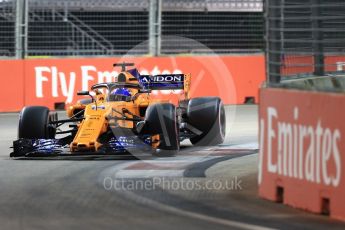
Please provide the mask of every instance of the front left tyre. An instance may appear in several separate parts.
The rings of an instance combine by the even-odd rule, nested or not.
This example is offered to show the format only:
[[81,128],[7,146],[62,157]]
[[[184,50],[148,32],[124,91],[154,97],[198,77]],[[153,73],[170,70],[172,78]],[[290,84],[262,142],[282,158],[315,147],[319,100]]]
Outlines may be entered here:
[[57,114],[50,114],[48,108],[43,106],[29,106],[23,108],[20,114],[18,130],[18,138],[35,139],[51,139],[55,137],[55,127],[50,125],[48,121],[56,119]]

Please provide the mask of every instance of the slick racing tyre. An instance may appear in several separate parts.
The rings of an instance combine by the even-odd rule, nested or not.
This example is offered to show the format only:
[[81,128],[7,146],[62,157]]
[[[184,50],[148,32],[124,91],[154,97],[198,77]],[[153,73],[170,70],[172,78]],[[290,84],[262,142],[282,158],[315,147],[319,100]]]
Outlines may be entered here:
[[37,139],[49,139],[55,137],[55,127],[49,125],[49,120],[57,120],[57,114],[49,114],[49,110],[47,107],[39,106],[30,106],[22,109],[19,120],[18,134],[18,138]]
[[201,134],[195,136],[189,139],[193,145],[202,146],[211,146],[220,144],[224,142],[226,127],[226,121],[225,110],[222,102],[220,98],[216,97],[202,97],[198,98],[194,98],[190,100],[188,105],[187,112],[187,120],[189,124],[201,132]]
[[179,130],[177,126],[176,115],[176,109],[174,105],[167,103],[162,104],[154,104],[148,107],[146,111],[146,116],[145,122],[146,128],[151,135],[160,134],[160,143],[155,155],[162,157],[167,156],[172,156],[176,154],[179,149]]

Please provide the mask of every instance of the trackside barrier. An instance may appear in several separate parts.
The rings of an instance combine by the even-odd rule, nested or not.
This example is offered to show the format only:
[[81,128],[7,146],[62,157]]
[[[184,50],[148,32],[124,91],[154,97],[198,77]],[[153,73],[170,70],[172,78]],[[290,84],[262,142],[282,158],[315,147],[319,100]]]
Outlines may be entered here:
[[[3,87],[0,93],[1,97],[0,112],[19,111],[23,106],[30,105],[40,105],[47,106],[53,110],[57,103],[72,103],[81,98],[76,96],[77,90],[88,90],[93,84],[101,82],[112,81],[120,70],[111,68],[114,62],[134,62],[142,74],[149,74],[192,73],[191,97],[208,96],[220,96],[223,100],[225,104],[242,104],[248,99],[253,99],[257,102],[259,85],[264,81],[265,77],[264,55],[253,55],[249,56],[202,56],[168,57],[147,57],[125,58],[91,58],[69,59],[30,59],[19,61],[0,61],[0,69],[1,79]],[[169,96],[170,92],[162,91],[153,92],[156,98],[177,100],[180,95],[179,91],[172,92],[174,96]]]
[[264,198],[286,204],[312,212],[327,214],[336,219],[345,220],[345,167],[345,138],[345,95],[339,94],[309,92],[268,88],[260,90],[260,105],[259,112],[260,135],[259,186],[259,195]]
[[17,111],[24,106],[25,102],[24,101],[25,97],[24,76],[24,62],[20,60],[0,60],[0,79],[1,83],[0,96],[0,112],[4,112]]
[[[298,56],[294,55],[287,55],[284,59],[284,64],[281,69],[281,72],[283,76],[294,75],[304,73],[313,73],[314,71],[314,64],[315,66],[314,58],[313,56],[303,55]],[[324,60],[325,64],[325,71],[328,72],[342,71],[345,61],[345,57],[343,56],[326,56]]]

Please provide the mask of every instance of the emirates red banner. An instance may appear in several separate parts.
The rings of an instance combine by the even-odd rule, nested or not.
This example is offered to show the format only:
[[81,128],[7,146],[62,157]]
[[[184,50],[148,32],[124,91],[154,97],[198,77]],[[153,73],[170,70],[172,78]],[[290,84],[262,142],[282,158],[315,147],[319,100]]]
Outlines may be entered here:
[[345,96],[341,94],[333,94],[275,89],[262,89],[260,95],[260,152],[259,175],[259,192],[262,197],[277,201],[281,195],[284,203],[314,212],[320,213],[326,204],[329,205],[331,216],[345,220],[345,147],[344,143],[345,133],[345,123],[343,122],[345,114]]

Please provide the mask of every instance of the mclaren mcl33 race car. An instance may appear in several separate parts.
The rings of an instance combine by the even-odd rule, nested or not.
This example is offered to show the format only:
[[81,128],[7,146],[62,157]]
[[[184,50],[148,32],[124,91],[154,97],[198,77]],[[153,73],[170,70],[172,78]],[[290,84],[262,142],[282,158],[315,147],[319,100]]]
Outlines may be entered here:
[[[126,70],[130,66],[134,66],[134,63],[122,63],[113,65],[121,67],[121,71],[114,82],[97,84],[92,86],[90,91],[79,91],[77,95],[83,95],[88,97],[67,108],[68,119],[58,119],[57,112],[50,112],[47,107],[39,106],[30,106],[23,108],[20,114],[18,132],[18,140],[13,142],[13,151],[10,156],[17,157],[83,155],[112,155],[126,152],[127,153],[145,152],[158,156],[171,156],[177,153],[180,147],[180,142],[186,139],[190,140],[193,145],[208,146],[221,144],[224,140],[225,134],[225,111],[221,99],[217,97],[209,97],[189,98],[189,92],[191,84],[191,78],[189,74],[149,75],[141,75],[136,68]],[[163,100],[156,100],[151,97],[152,90],[178,90],[183,90],[182,99],[176,105]]]

